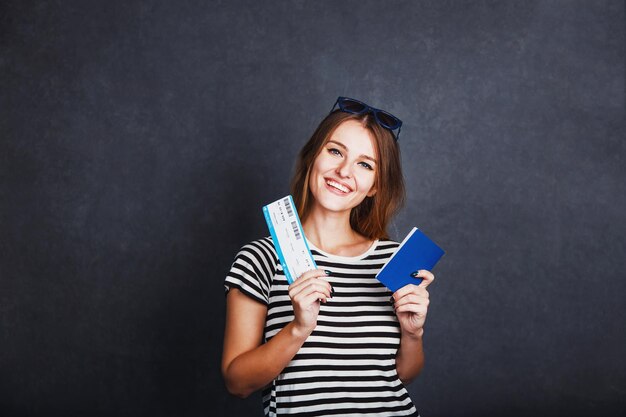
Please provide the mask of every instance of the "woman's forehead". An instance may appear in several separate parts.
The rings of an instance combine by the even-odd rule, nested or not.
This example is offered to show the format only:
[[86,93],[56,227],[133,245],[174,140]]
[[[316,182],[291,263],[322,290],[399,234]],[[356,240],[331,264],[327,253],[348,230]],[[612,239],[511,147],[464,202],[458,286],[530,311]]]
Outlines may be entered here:
[[355,120],[348,120],[339,125],[327,140],[341,143],[343,145],[350,151],[354,151],[360,154],[367,154],[372,156],[376,156],[375,142],[374,137],[371,131],[365,127],[359,122]]

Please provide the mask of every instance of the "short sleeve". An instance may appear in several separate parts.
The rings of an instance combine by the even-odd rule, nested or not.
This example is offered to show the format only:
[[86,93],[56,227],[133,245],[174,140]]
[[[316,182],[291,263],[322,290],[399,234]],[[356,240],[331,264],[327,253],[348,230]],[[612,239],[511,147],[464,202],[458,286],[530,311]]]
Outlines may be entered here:
[[230,270],[227,275],[224,283],[226,293],[232,288],[236,288],[250,297],[266,305],[269,305],[269,297],[272,280],[276,272],[276,266],[278,261],[274,247],[270,238],[266,237],[252,242],[242,247],[237,254]]

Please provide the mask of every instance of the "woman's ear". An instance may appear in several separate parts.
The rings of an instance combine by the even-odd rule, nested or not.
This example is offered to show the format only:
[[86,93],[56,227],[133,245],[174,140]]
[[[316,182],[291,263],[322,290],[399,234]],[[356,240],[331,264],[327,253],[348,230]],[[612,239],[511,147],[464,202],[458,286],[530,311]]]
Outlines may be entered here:
[[367,193],[367,197],[373,197],[376,193],[377,190],[374,188],[373,188]]

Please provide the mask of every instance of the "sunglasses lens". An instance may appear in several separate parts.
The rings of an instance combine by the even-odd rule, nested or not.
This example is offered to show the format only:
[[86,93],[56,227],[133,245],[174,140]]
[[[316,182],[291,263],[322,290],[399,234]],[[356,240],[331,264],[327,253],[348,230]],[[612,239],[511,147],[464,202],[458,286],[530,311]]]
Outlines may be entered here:
[[353,113],[361,113],[366,110],[367,107],[364,104],[354,100],[349,99],[345,99],[341,101],[340,102],[340,107],[343,111]]
[[378,111],[376,115],[377,115],[379,122],[385,127],[391,130],[397,129],[400,124],[400,120],[394,116],[386,112],[382,111]]

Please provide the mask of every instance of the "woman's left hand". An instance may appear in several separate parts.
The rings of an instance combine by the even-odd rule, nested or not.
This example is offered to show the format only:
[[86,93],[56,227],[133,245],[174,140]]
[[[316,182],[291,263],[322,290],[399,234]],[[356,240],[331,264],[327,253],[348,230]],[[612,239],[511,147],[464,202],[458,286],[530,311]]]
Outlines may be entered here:
[[423,328],[426,318],[429,302],[429,295],[427,288],[434,280],[434,276],[429,270],[419,270],[416,276],[423,279],[419,285],[409,284],[396,291],[393,295],[394,303],[394,307],[401,329],[403,335],[419,338],[423,335]]

